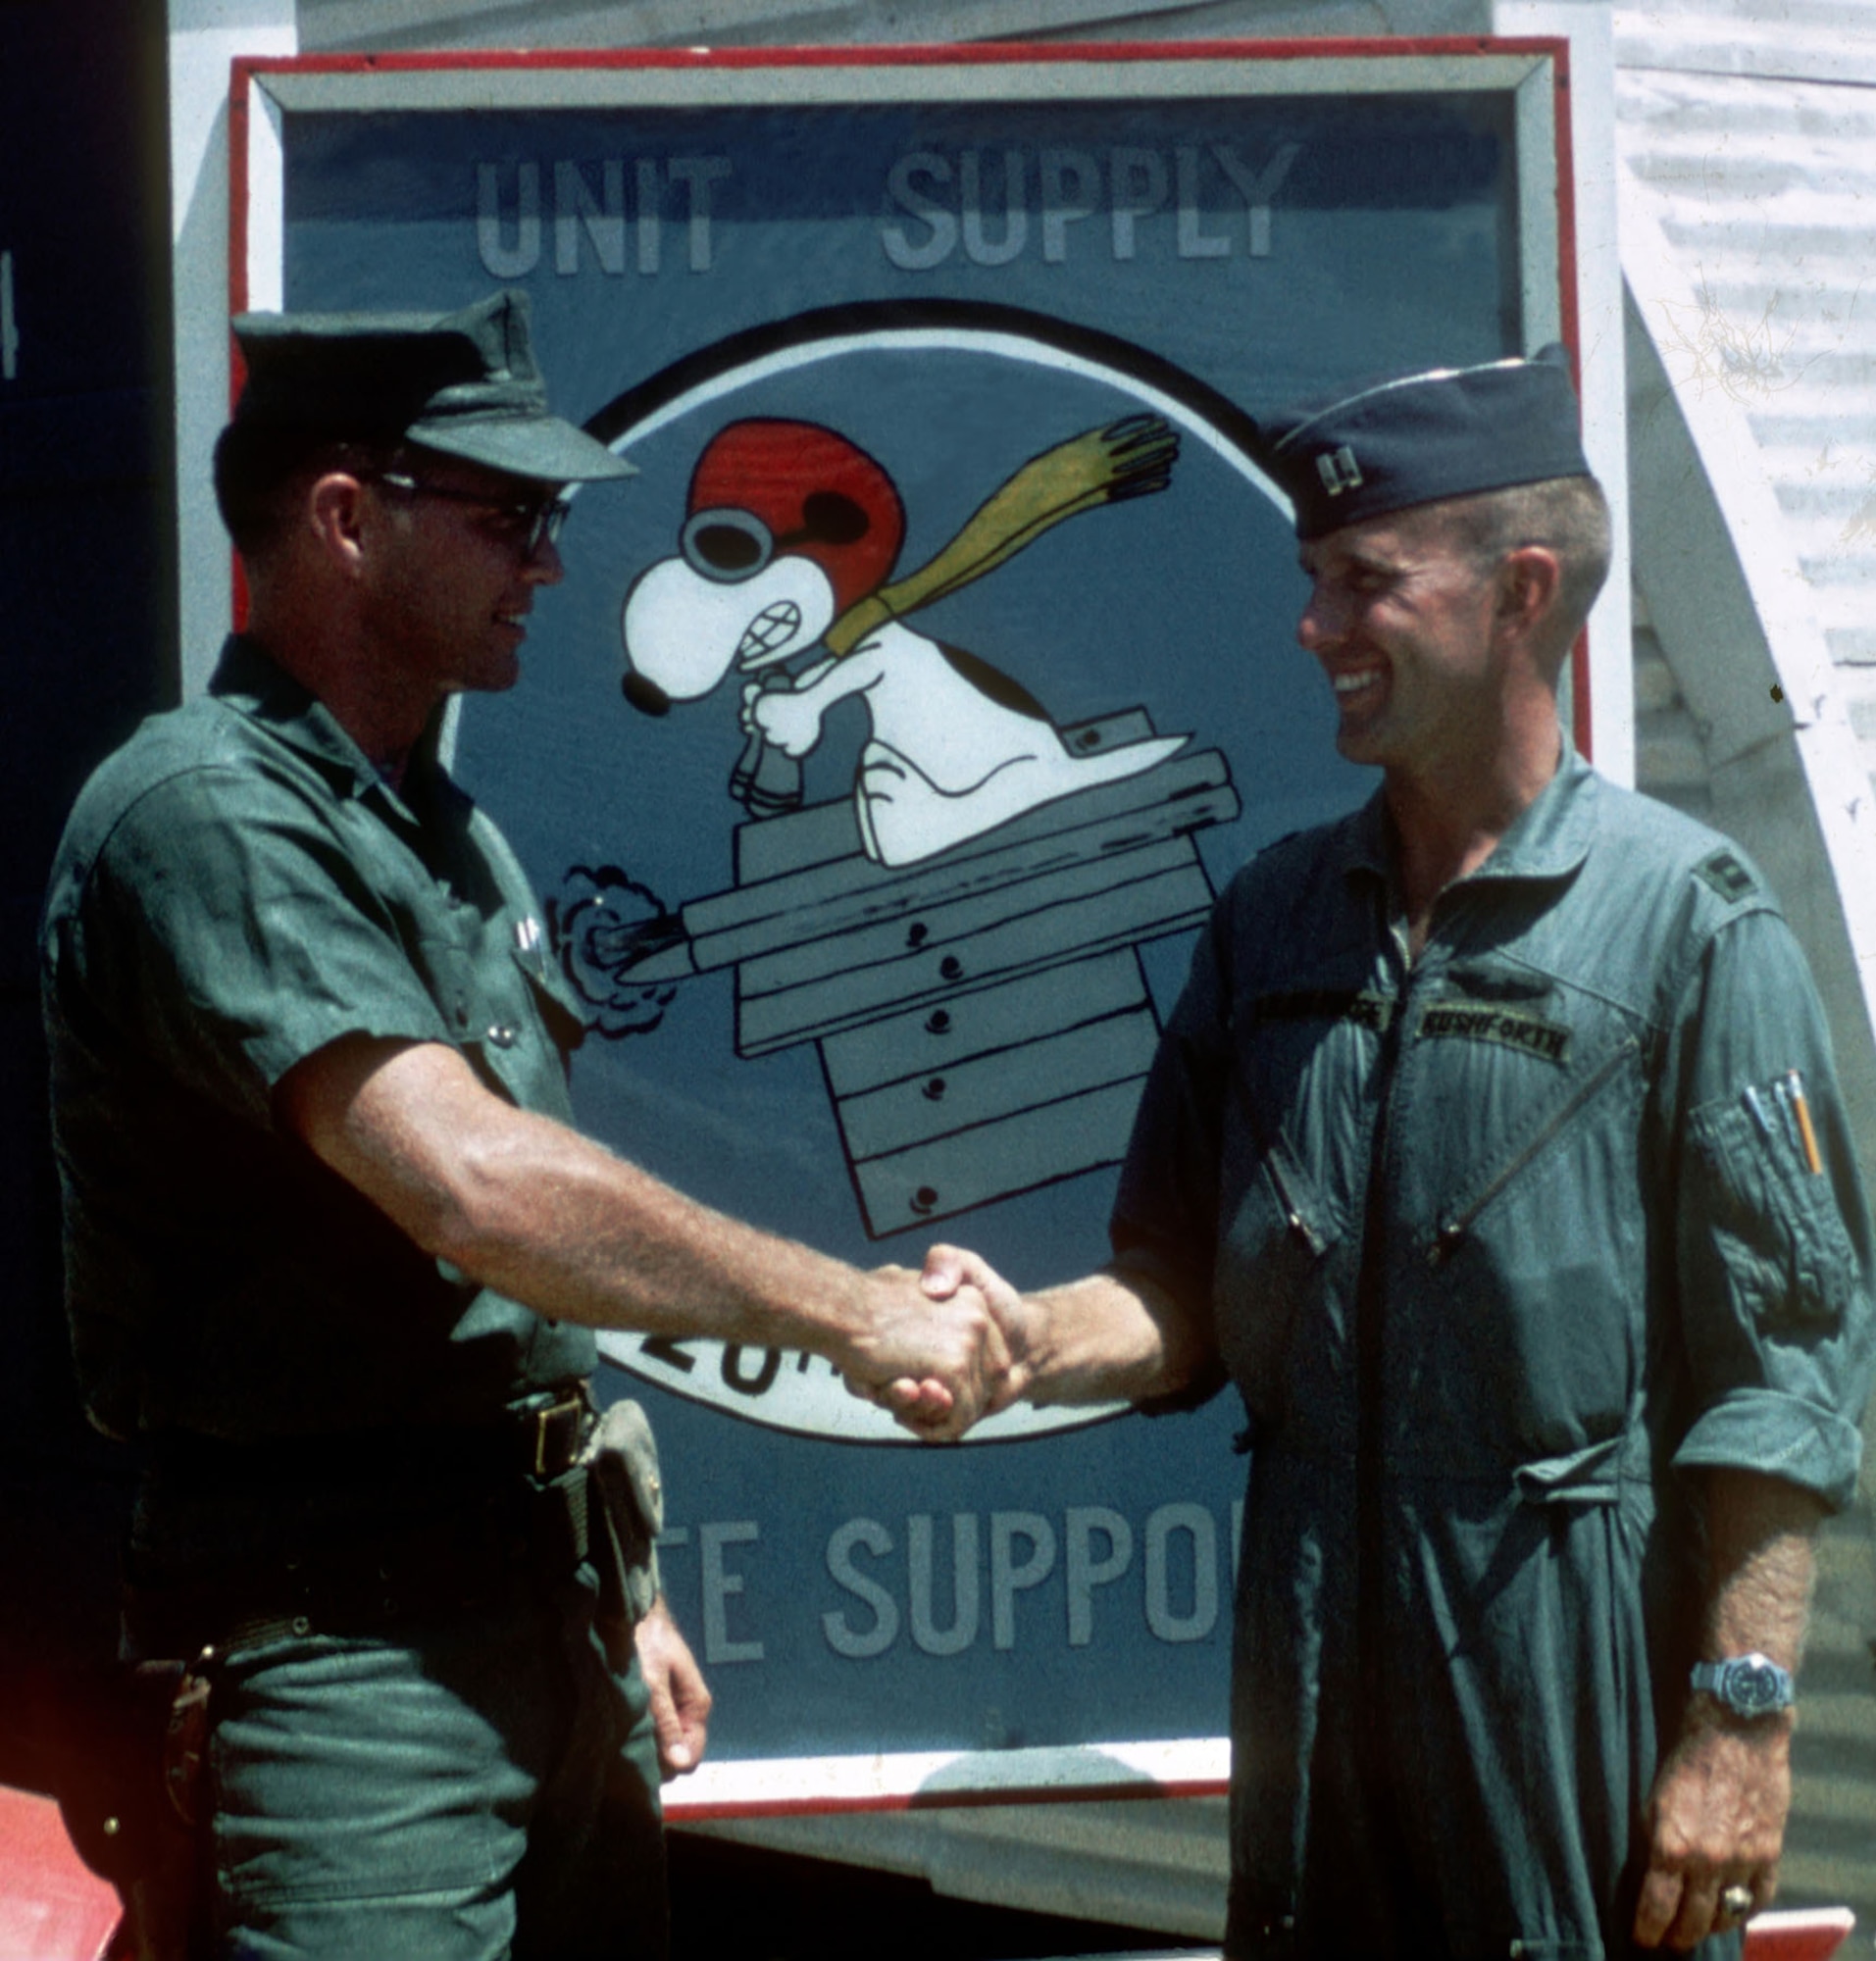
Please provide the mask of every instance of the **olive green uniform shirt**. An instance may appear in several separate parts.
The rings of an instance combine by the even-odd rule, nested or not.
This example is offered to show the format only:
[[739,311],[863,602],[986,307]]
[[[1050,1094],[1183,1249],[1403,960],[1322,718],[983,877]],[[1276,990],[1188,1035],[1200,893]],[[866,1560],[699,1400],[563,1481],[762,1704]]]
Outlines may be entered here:
[[292,1066],[341,1037],[359,1035],[453,1045],[490,1088],[520,1107],[568,1119],[565,1057],[581,1031],[553,971],[528,883],[498,831],[422,747],[394,791],[323,705],[245,638],[230,640],[206,697],[152,720],[87,782],[69,824],[50,883],[42,947],[56,1148],[65,1200],[68,1303],[82,1392],[94,1423],[118,1436],[175,1431],[240,1443],[370,1429],[487,1424],[518,1397],[590,1373],[594,1340],[446,1272],[273,1119],[273,1091]]

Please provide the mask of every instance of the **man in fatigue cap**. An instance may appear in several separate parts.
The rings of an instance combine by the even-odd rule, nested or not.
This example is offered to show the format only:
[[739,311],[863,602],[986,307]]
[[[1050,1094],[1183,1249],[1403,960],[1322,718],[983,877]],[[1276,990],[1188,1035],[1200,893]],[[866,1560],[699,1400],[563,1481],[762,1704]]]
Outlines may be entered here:
[[[1562,741],[1557,679],[1609,565],[1608,510],[1581,452],[1574,393],[1555,354],[1395,377],[1265,424],[1264,464],[1292,497],[1310,594],[1297,632],[1334,689],[1340,753],[1384,773],[1364,809],[1264,848],[1220,897],[1146,1085],[1112,1222],[1113,1263],[1096,1277],[1020,1297],[976,1255],[935,1247],[927,1285],[982,1285],[1008,1329],[1019,1382],[1036,1401],[1203,1396],[1229,1374],[1246,1402],[1250,1465],[1235,1628],[1230,1955],[1596,1956],[1663,1944],[1737,1952],[1740,1923],[1772,1896],[1790,1792],[1791,1689],[1807,1612],[1814,1523],[1853,1493],[1871,1357],[1871,1227],[1812,980],[1762,878],[1725,838],[1599,778]],[[927,1407],[908,1383],[881,1397],[916,1426]]]
[[597,1422],[588,1391],[598,1327],[813,1349],[876,1384],[909,1372],[961,1427],[990,1398],[1007,1357],[980,1299],[935,1305],[906,1272],[865,1273],[708,1211],[571,1130],[565,1067],[581,1024],[553,964],[525,878],[498,831],[438,766],[438,713],[452,693],[512,686],[535,593],[563,576],[555,545],[566,485],[632,474],[608,449],[549,413],[523,294],[504,291],[450,315],[247,316],[235,323],[248,378],[216,455],[217,496],[248,576],[251,607],[203,698],[147,723],[84,788],[57,856],[42,949],[75,1352],[92,1420],[147,1453],[127,1560],[127,1638],[132,1658],[188,1658],[168,1769],[195,1830],[192,1935],[154,1893],[148,1920],[166,1938],[247,1955],[659,1955],[666,1941],[657,1780],[698,1761],[709,1694],[642,1569],[660,1507],[643,1438]]

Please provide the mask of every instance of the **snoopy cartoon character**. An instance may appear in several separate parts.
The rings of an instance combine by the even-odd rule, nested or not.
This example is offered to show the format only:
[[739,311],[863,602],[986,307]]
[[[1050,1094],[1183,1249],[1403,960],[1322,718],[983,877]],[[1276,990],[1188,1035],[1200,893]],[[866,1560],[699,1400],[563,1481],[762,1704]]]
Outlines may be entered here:
[[[740,720],[750,739],[732,779],[732,791],[757,816],[800,802],[798,760],[816,747],[828,709],[849,695],[866,702],[872,729],[858,760],[853,802],[866,854],[887,868],[911,864],[983,833],[1039,805],[1148,769],[1180,749],[1186,737],[1152,738],[1085,754],[1072,751],[1039,701],[989,663],[914,630],[905,617],[995,568],[1055,524],[1084,511],[1166,488],[1178,439],[1160,417],[1135,414],[1032,458],[981,506],[947,546],[917,572],[888,583],[906,530],[902,501],[887,470],[843,435],[817,424],[776,419],[742,419],[721,429],[704,448],[691,478],[678,554],[654,564],[632,585],[623,610],[627,699],[651,715],[707,694],[734,669],[745,679]],[[825,653],[797,673],[781,665],[820,645]]]

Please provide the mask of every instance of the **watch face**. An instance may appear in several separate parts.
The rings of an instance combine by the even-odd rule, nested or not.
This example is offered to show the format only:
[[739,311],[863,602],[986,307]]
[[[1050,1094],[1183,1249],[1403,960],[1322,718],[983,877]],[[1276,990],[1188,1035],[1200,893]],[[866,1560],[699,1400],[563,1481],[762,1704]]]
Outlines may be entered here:
[[1772,1663],[1754,1660],[1739,1660],[1727,1664],[1724,1670],[1723,1697],[1732,1708],[1742,1715],[1752,1716],[1774,1712],[1784,1706],[1785,1696],[1781,1671]]

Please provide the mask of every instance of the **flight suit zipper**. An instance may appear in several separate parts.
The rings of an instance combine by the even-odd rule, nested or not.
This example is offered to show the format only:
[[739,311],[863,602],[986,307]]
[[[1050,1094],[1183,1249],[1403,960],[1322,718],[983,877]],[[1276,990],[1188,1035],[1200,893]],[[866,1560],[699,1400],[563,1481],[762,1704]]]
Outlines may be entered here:
[[1393,1095],[1415,980],[1411,953],[1398,930],[1394,930],[1402,964],[1399,989],[1384,1031],[1375,1077],[1376,1117],[1364,1201],[1361,1248],[1355,1294],[1354,1355],[1356,1393],[1355,1483],[1355,1606],[1356,1677],[1362,1702],[1359,1750],[1378,1820],[1394,1820],[1394,1786],[1385,1722],[1384,1635],[1383,1374],[1386,1306],[1387,1171]]
[[1244,1121],[1262,1162],[1267,1171],[1288,1230],[1302,1243],[1312,1258],[1319,1258],[1326,1248],[1327,1242],[1297,1205],[1291,1182],[1283,1168],[1280,1142],[1267,1134],[1240,1070],[1234,1070],[1233,1085]]
[[1618,1045],[1570,1095],[1552,1118],[1510,1159],[1463,1208],[1441,1225],[1426,1253],[1428,1265],[1436,1268],[1454,1252],[1475,1220],[1509,1183],[1524,1170],[1575,1116],[1639,1045],[1631,1038]]
[[1313,1259],[1319,1257],[1325,1249],[1326,1242],[1296,1205],[1288,1181],[1283,1171],[1278,1149],[1275,1145],[1264,1147],[1263,1156],[1288,1228],[1302,1243]]

